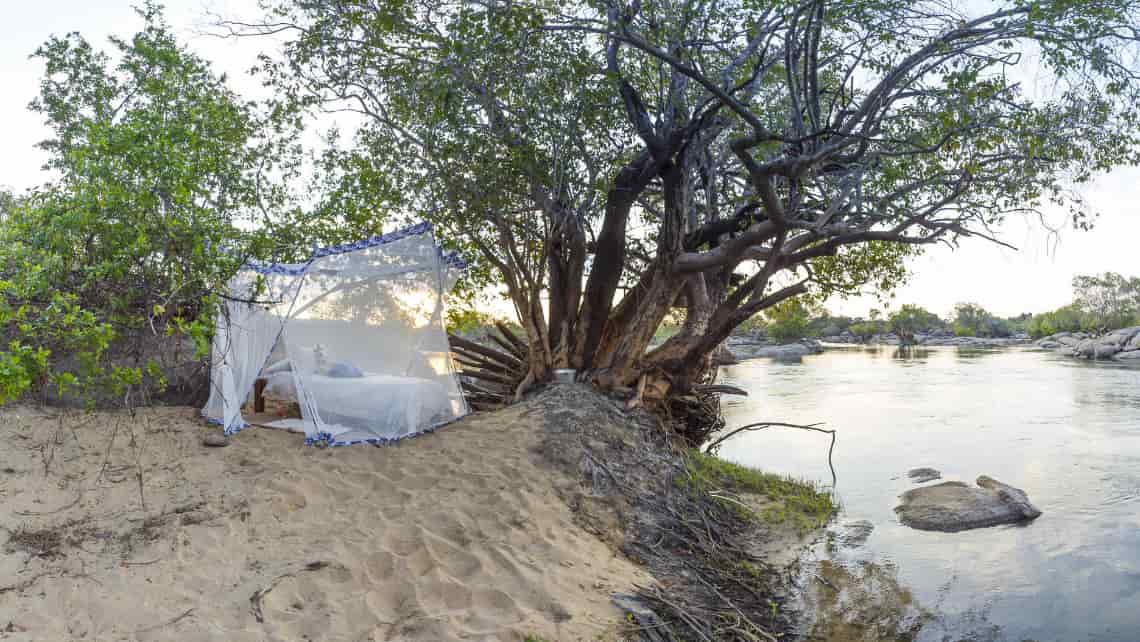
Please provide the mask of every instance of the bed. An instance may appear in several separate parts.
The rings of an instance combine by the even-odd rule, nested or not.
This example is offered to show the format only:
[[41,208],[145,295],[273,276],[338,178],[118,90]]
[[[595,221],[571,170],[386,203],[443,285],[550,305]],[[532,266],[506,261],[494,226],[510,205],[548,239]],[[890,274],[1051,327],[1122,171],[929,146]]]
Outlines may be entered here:
[[[315,431],[329,433],[338,441],[357,441],[369,439],[396,439],[425,430],[437,423],[439,417],[451,416],[450,396],[439,382],[421,378],[367,373],[360,377],[333,377],[319,374],[305,375],[301,383],[307,397],[316,402],[308,406],[321,408]],[[277,372],[264,379],[263,395],[279,400],[297,400],[292,372]],[[296,430],[305,424],[293,420],[272,426]]]

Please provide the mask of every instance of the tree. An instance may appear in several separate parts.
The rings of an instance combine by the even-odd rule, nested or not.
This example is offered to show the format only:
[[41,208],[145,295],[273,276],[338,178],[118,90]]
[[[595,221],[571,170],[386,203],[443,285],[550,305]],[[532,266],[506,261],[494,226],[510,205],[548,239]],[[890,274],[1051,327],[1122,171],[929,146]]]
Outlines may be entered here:
[[[941,3],[898,0],[665,3],[385,0],[370,3],[277,1],[270,16],[258,24],[227,23],[237,33],[288,37],[282,64],[268,66],[269,78],[299,102],[359,113],[366,122],[352,143],[326,157],[339,172],[327,182],[326,212],[338,221],[378,221],[372,211],[424,214],[480,260],[484,278],[506,285],[530,344],[529,383],[557,367],[573,366],[602,387],[629,387],[645,376],[684,391],[708,372],[711,353],[733,329],[756,314],[799,295],[854,291],[865,284],[890,287],[903,278],[902,260],[927,244],[979,237],[1009,213],[1040,210],[1047,202],[1071,204],[1076,225],[1086,225],[1089,212],[1065,187],[1089,180],[1094,172],[1137,159],[1137,78],[1126,52],[1137,41],[1135,0],[1013,2],[969,16]],[[1058,92],[1045,97],[1025,95],[1010,70],[1024,48],[1036,49]],[[687,309],[682,331],[647,353],[654,330],[676,304]]]
[[1101,275],[1079,275],[1074,278],[1072,284],[1074,295],[1073,305],[1086,316],[1087,321],[1085,329],[1098,332],[1124,327],[1137,322],[1137,316],[1140,312],[1140,278],[1128,278],[1116,273],[1107,272]]
[[[208,64],[179,45],[164,22],[158,6],[149,2],[138,12],[145,26],[131,38],[110,38],[115,57],[97,50],[79,34],[51,38],[34,53],[47,66],[40,93],[30,108],[44,117],[52,136],[40,145],[49,154],[47,165],[59,177],[6,211],[0,246],[0,331],[6,351],[0,353],[0,401],[48,388],[62,394],[66,389],[110,382],[116,388],[142,383],[144,373],[160,384],[164,374],[148,366],[155,344],[191,336],[202,355],[208,346],[215,310],[209,297],[225,283],[248,252],[268,253],[267,232],[274,222],[268,212],[284,210],[286,192],[269,177],[288,178],[289,136],[278,137],[289,125],[284,112],[264,115],[232,93]],[[182,351],[180,356],[193,360],[193,349]]]
[[802,339],[808,335],[811,320],[822,312],[818,305],[812,305],[803,298],[791,298],[769,308],[763,313],[767,320],[767,332],[770,337],[780,343],[787,343]]
[[955,335],[960,336],[985,337],[1004,337],[1011,335],[1011,329],[1008,323],[996,317],[981,306],[975,303],[960,303],[955,305],[953,321],[953,327]]
[[895,312],[890,315],[888,319],[890,329],[899,337],[901,345],[912,345],[915,341],[915,334],[921,332],[928,332],[942,327],[942,323],[938,316],[916,305],[910,304],[904,304]]

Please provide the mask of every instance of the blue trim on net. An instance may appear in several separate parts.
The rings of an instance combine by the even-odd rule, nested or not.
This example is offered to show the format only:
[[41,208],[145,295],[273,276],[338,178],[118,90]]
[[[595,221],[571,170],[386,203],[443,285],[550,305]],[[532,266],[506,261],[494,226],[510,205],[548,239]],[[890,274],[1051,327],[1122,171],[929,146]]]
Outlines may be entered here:
[[[338,447],[362,444],[367,444],[379,446],[390,445],[431,433],[465,417],[467,413],[457,417],[428,427],[418,432],[395,438],[384,438],[380,437],[345,441],[336,440],[332,434],[327,432],[318,433],[315,437],[306,436],[304,443],[307,446]],[[243,420],[239,426],[232,428],[224,428],[224,434],[229,437],[253,425]],[[204,409],[200,412],[209,424],[223,426],[223,421],[207,416]]]
[[444,264],[461,270],[466,270],[469,264],[459,255],[457,251],[451,251],[446,253],[442,253],[442,247],[441,250],[441,257]]
[[313,437],[306,436],[305,445],[309,446],[338,447],[362,444],[368,444],[378,446],[392,445],[406,440],[415,438],[435,431],[463,418],[466,414],[428,427],[421,431],[394,438],[385,438],[381,437],[341,441],[336,439],[331,433],[322,432]]
[[206,410],[202,409],[200,412],[208,424],[215,425],[223,427],[223,433],[227,436],[231,436],[251,426],[251,424],[243,419],[238,426],[229,428],[225,427],[222,420],[211,417],[206,414]]
[[[315,248],[308,260],[302,263],[266,263],[250,260],[242,267],[263,274],[282,274],[292,276],[299,276],[304,274],[316,259],[336,255],[358,251],[391,243],[410,237],[433,232],[433,227],[429,222],[425,221],[390,233],[376,236],[354,242],[331,246]],[[467,269],[467,262],[454,251],[446,253],[437,245],[439,255],[445,264],[463,270]]]

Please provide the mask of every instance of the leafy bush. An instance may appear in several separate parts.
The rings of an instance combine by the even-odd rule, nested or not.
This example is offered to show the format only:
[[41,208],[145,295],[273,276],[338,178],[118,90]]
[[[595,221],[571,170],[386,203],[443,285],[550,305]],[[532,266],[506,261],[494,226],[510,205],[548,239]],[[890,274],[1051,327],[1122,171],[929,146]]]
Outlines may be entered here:
[[1072,284],[1074,295],[1073,305],[1082,315],[1082,329],[1098,333],[1129,326],[1137,322],[1140,311],[1140,278],[1135,277],[1129,278],[1116,273],[1108,272],[1100,275],[1079,275],[1074,278]]
[[916,305],[906,304],[889,316],[888,321],[890,329],[905,342],[913,341],[915,334],[922,332],[928,332],[942,328],[944,324],[938,316]]
[[799,340],[807,337],[812,317],[820,315],[818,307],[801,297],[786,300],[766,310],[765,315],[767,322],[766,331],[771,338],[781,343],[785,343]]
[[1013,327],[1008,321],[998,318],[977,304],[971,303],[960,303],[955,306],[953,321],[953,328],[955,336],[984,337],[1009,337],[1013,332]]
[[152,358],[155,344],[190,342],[203,357],[213,328],[213,296],[241,262],[239,256],[216,251],[224,245],[242,252],[268,250],[267,235],[241,231],[257,226],[266,231],[264,211],[284,209],[285,191],[273,188],[266,174],[290,157],[287,149],[265,132],[279,132],[287,125],[284,112],[261,118],[252,104],[240,101],[204,61],[178,45],[154,3],[139,10],[145,27],[130,39],[111,38],[114,57],[98,51],[78,34],[52,38],[34,53],[47,68],[32,109],[44,117],[53,135],[40,145],[49,155],[48,166],[59,178],[21,199],[4,198],[0,236],[0,330],[4,351],[0,353],[0,403],[34,391],[45,394],[120,392],[123,387],[148,383],[159,389],[166,383]]
[[883,329],[881,323],[873,321],[865,321],[851,324],[848,329],[850,333],[861,341],[866,341],[875,335],[881,333]]

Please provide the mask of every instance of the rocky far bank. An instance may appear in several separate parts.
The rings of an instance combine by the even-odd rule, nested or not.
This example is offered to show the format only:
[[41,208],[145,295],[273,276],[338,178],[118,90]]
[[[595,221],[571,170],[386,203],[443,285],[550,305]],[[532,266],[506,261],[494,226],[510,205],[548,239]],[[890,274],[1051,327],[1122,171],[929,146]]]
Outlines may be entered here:
[[1134,362],[1140,364],[1140,325],[1116,330],[1100,336],[1079,332],[1074,333],[1066,332],[1059,333],[1040,339],[1034,344],[1039,348],[1053,350],[1066,356],[1096,360],[1113,360],[1123,362]]
[[[722,365],[732,364],[744,359],[761,358],[795,361],[805,356],[824,352],[825,344],[856,345],[878,345],[899,346],[903,344],[895,333],[878,334],[865,340],[848,333],[817,338],[808,338],[790,343],[782,344],[762,334],[749,333],[731,336],[723,343],[716,360]],[[1031,344],[1029,335],[1021,334],[1010,337],[960,337],[948,332],[939,332],[930,334],[917,334],[912,346],[933,347],[941,346],[967,348],[996,348]]]
[[[910,345],[935,347],[942,346],[976,348],[986,348],[1003,347],[1028,344],[1032,341],[1027,334],[1022,333],[1007,337],[987,337],[957,336],[948,331],[939,331],[931,333],[920,333],[915,335],[914,342]],[[823,337],[820,340],[825,343],[879,345],[891,345],[898,346],[902,344],[900,337],[894,333],[877,334],[865,340],[849,333]]]

